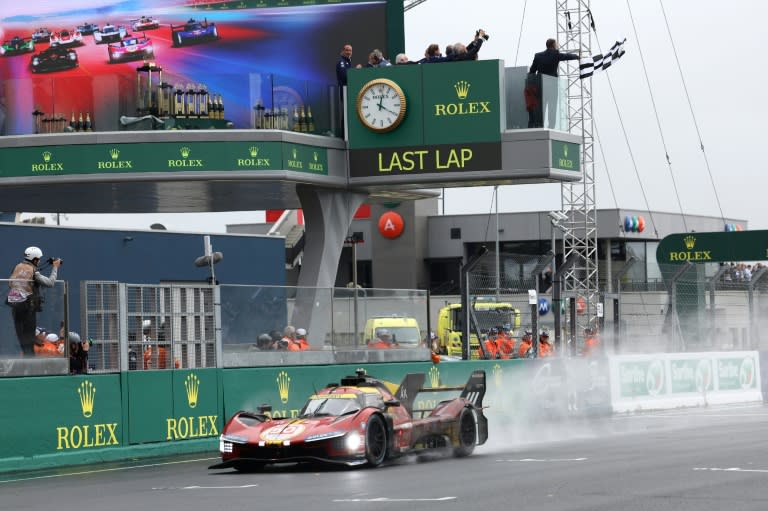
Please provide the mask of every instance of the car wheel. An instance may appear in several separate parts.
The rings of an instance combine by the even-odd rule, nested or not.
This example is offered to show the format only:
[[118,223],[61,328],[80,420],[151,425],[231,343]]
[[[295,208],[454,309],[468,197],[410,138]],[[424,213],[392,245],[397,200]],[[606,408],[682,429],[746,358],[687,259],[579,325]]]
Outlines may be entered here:
[[383,462],[387,454],[387,436],[385,424],[381,417],[377,415],[372,415],[368,422],[366,433],[366,446],[365,453],[368,464],[372,467],[377,467]]
[[470,409],[464,407],[459,419],[459,429],[458,434],[459,446],[454,448],[454,455],[457,457],[462,457],[469,456],[474,450],[476,442],[476,426],[474,414]]

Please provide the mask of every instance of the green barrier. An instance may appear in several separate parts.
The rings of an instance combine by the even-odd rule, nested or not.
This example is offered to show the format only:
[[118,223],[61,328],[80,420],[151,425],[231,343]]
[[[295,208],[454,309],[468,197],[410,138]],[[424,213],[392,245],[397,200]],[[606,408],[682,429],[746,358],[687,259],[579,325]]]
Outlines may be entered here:
[[219,369],[199,369],[195,370],[128,372],[127,379],[129,420],[128,425],[128,440],[130,444],[197,439],[208,437],[218,437],[222,424],[219,395]]
[[0,407],[3,411],[0,421],[4,439],[0,444],[0,469],[15,470],[26,459],[42,455],[55,455],[82,453],[87,456],[88,451],[115,449],[124,446],[123,408],[120,375],[95,375],[87,376],[10,378],[0,380]]

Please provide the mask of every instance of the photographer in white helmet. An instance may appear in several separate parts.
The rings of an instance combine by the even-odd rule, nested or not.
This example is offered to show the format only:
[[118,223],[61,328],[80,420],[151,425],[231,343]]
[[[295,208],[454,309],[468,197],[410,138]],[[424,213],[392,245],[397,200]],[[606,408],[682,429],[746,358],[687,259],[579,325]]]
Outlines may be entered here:
[[26,249],[24,253],[24,259],[16,265],[9,279],[9,290],[6,302],[12,309],[14,324],[16,333],[22,353],[26,356],[34,356],[35,332],[37,322],[36,315],[42,308],[42,295],[39,287],[54,287],[57,277],[57,271],[62,262],[60,258],[50,260],[52,267],[50,276],[46,277],[40,273],[38,266],[43,256],[42,250],[34,245]]

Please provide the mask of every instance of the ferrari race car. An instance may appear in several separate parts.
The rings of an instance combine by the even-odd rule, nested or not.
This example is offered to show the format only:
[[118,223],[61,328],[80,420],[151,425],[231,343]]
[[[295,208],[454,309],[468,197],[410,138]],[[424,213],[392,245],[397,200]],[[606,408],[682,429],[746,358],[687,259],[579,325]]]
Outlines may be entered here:
[[50,36],[50,46],[67,46],[71,47],[75,46],[79,46],[83,44],[83,39],[82,35],[79,31],[61,30],[60,32],[54,33]]
[[142,16],[141,18],[137,19],[131,20],[132,26],[133,31],[140,31],[151,30],[159,28],[159,21],[158,19],[146,16]]
[[138,59],[149,59],[154,58],[154,48],[151,39],[144,37],[138,37],[130,36],[116,43],[110,43],[108,46],[109,62],[114,63]]
[[13,56],[35,51],[35,46],[34,48],[35,41],[31,38],[23,38],[15,35],[11,40],[3,42],[2,46],[0,46],[0,54],[7,56]]
[[77,31],[78,31],[83,35],[89,35],[93,34],[97,29],[98,31],[98,25],[91,23],[83,23],[82,25],[78,25],[77,27]]
[[117,42],[127,36],[127,31],[124,26],[116,26],[109,24],[107,24],[93,32],[93,36],[96,44],[99,44]]
[[51,32],[47,28],[41,27],[32,34],[32,38],[34,42],[39,43],[45,42],[49,42],[51,36]]
[[33,73],[47,72],[73,68],[79,65],[76,51],[72,49],[59,46],[52,46],[40,53],[34,55],[31,60],[31,69]]
[[173,46],[177,47],[185,45],[216,40],[219,39],[218,32],[215,23],[209,23],[207,19],[202,22],[195,21],[193,18],[182,25],[171,25]]
[[[486,376],[483,370],[473,371],[465,386],[422,389],[425,373],[409,373],[394,393],[391,389],[392,385],[366,375],[364,370],[358,370],[356,375],[342,378],[339,384],[331,384],[310,396],[297,418],[270,418],[268,405],[263,405],[258,412],[238,411],[225,425],[220,438],[221,463],[209,467],[215,469],[232,467],[239,471],[257,470],[268,464],[316,461],[350,466],[367,465],[375,468],[391,457],[431,450],[451,450],[456,457],[470,456],[476,445],[484,444],[488,436],[488,424],[482,410],[482,403],[486,390]],[[461,392],[459,396],[441,401],[432,409],[414,409],[415,397],[422,392],[452,393]]]

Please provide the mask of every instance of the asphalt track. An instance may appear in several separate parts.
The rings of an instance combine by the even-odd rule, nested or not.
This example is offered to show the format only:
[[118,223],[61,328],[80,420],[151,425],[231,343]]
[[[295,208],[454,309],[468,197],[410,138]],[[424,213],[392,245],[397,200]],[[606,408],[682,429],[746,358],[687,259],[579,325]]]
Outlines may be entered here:
[[160,509],[166,511],[270,509],[355,510],[440,510],[497,509],[549,511],[554,510],[676,510],[767,510],[768,502],[768,408],[757,405],[660,412],[556,423],[520,431],[507,431],[491,421],[491,440],[466,459],[434,456],[424,460],[400,459],[378,469],[331,469],[313,466],[289,466],[270,468],[256,475],[206,469],[218,458],[203,456],[73,468],[54,472],[5,475],[0,480],[0,510],[119,510]]

